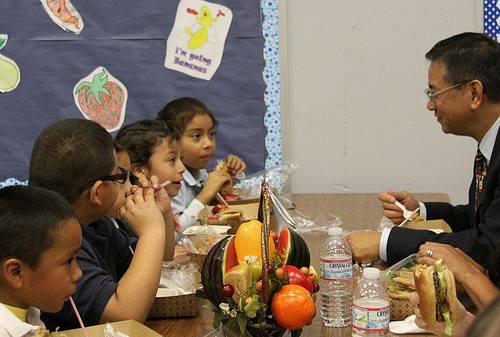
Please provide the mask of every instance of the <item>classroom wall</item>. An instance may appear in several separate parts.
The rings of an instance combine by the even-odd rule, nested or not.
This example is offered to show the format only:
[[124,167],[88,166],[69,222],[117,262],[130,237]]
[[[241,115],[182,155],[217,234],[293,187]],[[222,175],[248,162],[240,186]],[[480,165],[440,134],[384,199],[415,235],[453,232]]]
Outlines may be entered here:
[[298,164],[290,180],[290,191],[296,193],[378,192],[386,189],[448,193],[453,204],[467,202],[467,191],[472,178],[472,167],[477,143],[470,138],[444,134],[432,113],[426,109],[427,99],[423,92],[427,85],[428,62],[423,55],[439,40],[464,31],[483,31],[482,2],[466,0],[422,0],[418,1],[378,0],[325,1],[321,0],[279,0],[282,113],[283,159]]

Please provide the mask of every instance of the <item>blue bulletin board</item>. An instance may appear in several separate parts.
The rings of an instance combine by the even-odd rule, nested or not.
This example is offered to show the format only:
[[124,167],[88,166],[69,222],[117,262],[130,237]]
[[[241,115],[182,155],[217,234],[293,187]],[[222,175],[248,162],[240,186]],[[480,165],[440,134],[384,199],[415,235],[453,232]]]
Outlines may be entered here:
[[493,38],[498,39],[500,32],[500,27],[497,20],[498,20],[500,15],[500,11],[498,7],[498,0],[484,0],[484,11],[483,9],[484,17],[484,32]]
[[[277,0],[256,1],[240,1],[220,0],[212,2],[193,0],[170,1],[154,0],[143,2],[108,0],[18,0],[4,2],[0,14],[0,161],[0,183],[26,182],[31,148],[37,136],[47,125],[64,118],[85,118],[74,96],[77,84],[91,81],[95,71],[105,71],[110,88],[118,91],[116,106],[123,105],[121,124],[114,120],[114,125],[126,125],[145,118],[154,119],[161,108],[171,100],[186,96],[195,97],[206,103],[220,123],[217,135],[217,153],[208,169],[212,168],[218,158],[224,158],[229,154],[239,155],[247,164],[247,175],[281,163],[281,122],[279,94],[279,65]],[[202,4],[212,9],[213,24],[222,43],[220,63],[209,81],[166,67],[167,43],[177,17],[177,11],[183,1],[189,1],[191,5],[188,19],[201,18]],[[66,4],[67,15],[63,17],[64,11],[51,13],[47,6],[56,3]],[[191,53],[195,62],[198,58],[208,60],[201,46]],[[20,74],[17,85],[11,74],[15,64]],[[127,100],[123,101],[120,84],[126,88]],[[227,24],[227,37],[222,34],[222,24]],[[2,69],[2,62],[12,64]],[[2,73],[12,77],[2,79]],[[204,43],[209,46],[209,36]],[[118,129],[109,131],[114,135]],[[225,21],[230,17],[230,25]],[[5,90],[10,85],[15,88]]]

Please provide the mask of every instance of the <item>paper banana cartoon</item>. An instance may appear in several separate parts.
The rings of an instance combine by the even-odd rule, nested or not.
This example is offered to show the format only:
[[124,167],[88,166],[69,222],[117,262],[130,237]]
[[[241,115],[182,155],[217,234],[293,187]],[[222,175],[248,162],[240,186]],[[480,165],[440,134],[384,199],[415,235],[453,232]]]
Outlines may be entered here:
[[188,27],[185,28],[186,33],[192,36],[189,41],[188,46],[190,49],[194,49],[198,48],[202,46],[207,42],[214,44],[218,42],[216,31],[212,24],[213,22],[217,22],[220,15],[225,16],[225,14],[220,11],[213,19],[212,14],[210,10],[204,5],[201,9],[201,15],[195,10],[188,8],[187,12],[196,16],[196,21],[200,21],[196,23],[190,28]]

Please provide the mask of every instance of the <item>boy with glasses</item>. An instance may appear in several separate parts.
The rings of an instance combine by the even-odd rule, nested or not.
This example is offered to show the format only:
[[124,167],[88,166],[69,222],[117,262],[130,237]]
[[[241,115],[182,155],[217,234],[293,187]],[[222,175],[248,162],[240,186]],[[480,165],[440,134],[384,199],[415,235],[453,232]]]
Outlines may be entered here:
[[[68,119],[54,123],[43,130],[35,142],[32,152],[29,171],[29,185],[44,187],[58,192],[63,195],[73,208],[82,230],[82,244],[77,256],[77,262],[84,276],[77,282],[77,291],[73,298],[86,326],[128,319],[144,322],[154,301],[164,259],[171,259],[175,247],[166,244],[166,237],[173,238],[173,217],[168,196],[154,176],[149,182],[144,179],[140,182],[142,186],[129,195],[120,210],[120,215],[135,232],[138,239],[130,238],[124,231],[116,228],[111,220],[105,216],[114,204],[118,195],[118,185],[125,182],[127,174],[125,169],[118,167],[113,138],[107,131],[95,122],[83,119]],[[70,305],[66,303],[61,311],[54,314],[43,312],[42,317],[47,327],[52,330],[59,326],[62,330],[79,327],[78,321]]]
[[462,250],[480,264],[487,265],[490,261],[491,254],[500,240],[500,168],[500,136],[499,132],[500,120],[500,43],[485,35],[477,33],[462,33],[439,42],[426,54],[426,58],[431,61],[428,74],[428,88],[425,92],[428,98],[427,108],[433,112],[445,133],[472,137],[478,144],[478,149],[474,163],[474,175],[469,191],[469,204],[454,206],[447,203],[420,203],[407,191],[398,192],[390,191],[379,193],[379,199],[383,202],[384,214],[396,224],[401,223],[404,219],[401,209],[395,205],[396,200],[401,202],[409,211],[420,207],[420,216],[429,219],[443,219],[452,227],[453,233],[437,234],[431,231],[417,230],[395,227],[377,233],[363,232],[350,234],[347,239],[353,250],[353,255],[357,262],[372,262],[381,258],[391,264],[419,251],[419,246],[428,241],[448,244]]

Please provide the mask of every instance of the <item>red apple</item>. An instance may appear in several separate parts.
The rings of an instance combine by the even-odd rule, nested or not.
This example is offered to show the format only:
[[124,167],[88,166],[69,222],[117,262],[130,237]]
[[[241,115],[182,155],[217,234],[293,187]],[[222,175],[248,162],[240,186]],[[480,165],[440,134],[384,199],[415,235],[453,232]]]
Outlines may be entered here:
[[224,200],[229,201],[238,201],[242,199],[236,195],[232,194],[227,194],[229,195],[224,196]]
[[229,208],[226,205],[222,204],[217,204],[219,205],[215,205],[212,209],[212,214],[215,215],[221,211]]

